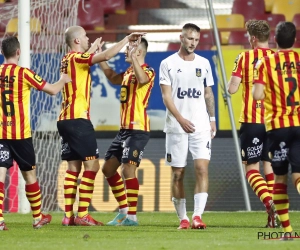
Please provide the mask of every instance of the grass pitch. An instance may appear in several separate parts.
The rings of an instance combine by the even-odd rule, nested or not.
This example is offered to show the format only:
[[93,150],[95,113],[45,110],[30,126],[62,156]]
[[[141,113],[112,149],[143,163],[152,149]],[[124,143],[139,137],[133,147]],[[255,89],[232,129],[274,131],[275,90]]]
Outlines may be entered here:
[[[179,223],[175,213],[168,213],[154,212],[152,213],[138,213],[139,227],[113,227],[109,226],[97,227],[65,227],[61,226],[61,220],[64,213],[52,213],[53,219],[51,223],[38,230],[32,229],[32,218],[30,214],[4,214],[5,220],[9,230],[7,231],[0,231],[0,249],[11,250],[16,250],[20,249],[25,250],[41,249],[70,250],[94,249],[109,250],[149,250],[154,250],[217,249],[265,250],[284,249],[299,249],[300,238],[292,241],[264,240],[262,236],[258,239],[258,233],[272,234],[272,238],[276,238],[276,232],[281,232],[281,229],[270,229],[262,227],[266,224],[267,217],[265,212],[207,212],[203,215],[203,219],[207,225],[207,230],[177,230]],[[291,223],[295,232],[300,235],[300,212],[290,212]],[[114,213],[92,213],[92,216],[96,219],[106,223],[112,219],[115,215]],[[193,213],[189,213],[190,218]]]

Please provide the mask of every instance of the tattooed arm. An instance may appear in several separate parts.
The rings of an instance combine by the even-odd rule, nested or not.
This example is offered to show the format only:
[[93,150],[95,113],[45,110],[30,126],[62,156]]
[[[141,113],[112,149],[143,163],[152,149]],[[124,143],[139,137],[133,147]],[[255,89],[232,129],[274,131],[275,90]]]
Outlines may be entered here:
[[[213,92],[211,87],[206,87],[205,90],[205,95],[204,95],[207,108],[208,113],[210,117],[215,117],[215,104]],[[212,119],[210,123],[211,125],[211,131],[212,137],[213,139],[215,135],[217,130],[216,127],[216,121],[212,121]]]

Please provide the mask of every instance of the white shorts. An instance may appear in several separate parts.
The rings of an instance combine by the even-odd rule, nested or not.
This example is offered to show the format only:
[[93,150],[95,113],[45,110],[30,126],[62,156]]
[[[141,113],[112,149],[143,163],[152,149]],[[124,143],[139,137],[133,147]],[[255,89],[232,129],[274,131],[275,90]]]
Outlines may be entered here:
[[174,167],[185,167],[187,164],[188,151],[190,151],[194,160],[197,159],[205,159],[210,160],[211,156],[211,131],[204,131],[202,132],[192,133],[186,134],[182,134],[166,133],[166,152],[165,161],[166,165]]

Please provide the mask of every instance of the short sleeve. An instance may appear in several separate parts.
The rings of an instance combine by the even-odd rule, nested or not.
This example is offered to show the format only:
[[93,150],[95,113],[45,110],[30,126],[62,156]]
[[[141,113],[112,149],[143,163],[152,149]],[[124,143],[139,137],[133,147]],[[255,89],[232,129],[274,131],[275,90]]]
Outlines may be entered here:
[[95,54],[91,54],[86,52],[87,53],[77,53],[74,57],[75,62],[78,64],[86,65],[91,66],[92,66],[92,59],[94,55]]
[[166,85],[171,85],[171,81],[170,81],[168,65],[166,60],[163,60],[160,65],[159,72],[159,84]]
[[46,81],[41,77],[37,74],[31,70],[26,68],[24,71],[24,80],[32,87],[38,90],[42,90],[44,87],[46,83]]
[[205,85],[206,87],[211,86],[215,85],[214,84],[214,82],[212,74],[211,66],[208,60],[207,61],[207,73],[205,81]]
[[244,53],[240,53],[242,54],[239,54],[235,60],[234,65],[231,76],[236,76],[242,78],[242,74],[243,64]]

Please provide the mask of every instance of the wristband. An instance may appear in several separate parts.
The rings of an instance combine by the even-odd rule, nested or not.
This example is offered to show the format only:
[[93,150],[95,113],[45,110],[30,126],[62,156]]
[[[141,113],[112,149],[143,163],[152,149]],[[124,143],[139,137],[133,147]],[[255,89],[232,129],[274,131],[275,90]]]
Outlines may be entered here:
[[210,122],[215,122],[216,120],[216,118],[214,117],[210,117]]

